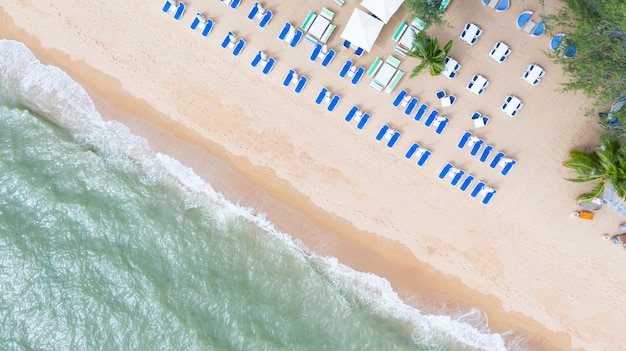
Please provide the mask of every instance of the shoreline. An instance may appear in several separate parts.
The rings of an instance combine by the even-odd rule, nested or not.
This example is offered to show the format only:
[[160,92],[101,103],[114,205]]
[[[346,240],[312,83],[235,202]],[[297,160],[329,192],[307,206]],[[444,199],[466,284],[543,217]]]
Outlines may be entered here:
[[[432,304],[437,306],[441,301],[466,308],[477,307],[488,315],[491,332],[501,333],[511,329],[538,336],[529,338],[540,349],[572,349],[570,337],[562,331],[555,332],[519,312],[504,307],[501,301],[490,295],[468,287],[462,279],[435,269],[433,265],[418,261],[416,253],[402,244],[400,240],[390,240],[356,228],[338,217],[322,210],[273,170],[259,165],[254,165],[244,157],[231,154],[222,146],[205,139],[157,111],[146,101],[125,93],[121,83],[114,78],[82,62],[71,58],[60,50],[43,48],[36,37],[15,27],[12,33],[3,28],[3,36],[8,36],[25,43],[36,56],[46,64],[52,64],[62,69],[86,89],[94,100],[98,109],[105,118],[107,114],[118,116],[125,115],[121,121],[136,134],[147,138],[154,151],[166,153],[193,169],[230,200],[256,209],[266,214],[279,230],[286,232],[316,252],[336,257],[342,262],[358,270],[372,272],[389,280],[402,299],[411,302],[411,296],[439,297],[443,299]],[[226,184],[225,179],[232,180],[235,174],[240,178],[237,186]],[[5,27],[13,27],[12,21],[3,13]],[[208,167],[203,166],[203,159],[217,157]],[[293,212],[299,216],[296,220],[285,221]],[[215,162],[224,162],[213,175]],[[173,135],[165,135],[163,129],[171,131]],[[198,158],[196,152],[202,152],[203,156]],[[413,279],[405,280],[409,273]],[[289,216],[283,214],[289,210]]]
[[[421,262],[404,245],[361,230],[310,204],[304,195],[299,193],[266,170],[255,168],[244,159],[227,155],[220,147],[200,138],[192,132],[162,117],[158,119],[144,116],[160,115],[150,106],[115,87],[114,79],[94,70],[82,63],[74,62],[61,53],[43,47],[32,38],[13,27],[5,38],[23,42],[43,64],[59,67],[87,90],[103,120],[115,120],[121,122],[135,134],[147,139],[153,151],[168,154],[193,170],[230,201],[251,208],[264,215],[281,231],[304,243],[308,249],[319,254],[336,257],[339,261],[358,271],[370,272],[388,280],[404,302],[420,309],[423,313],[440,314],[447,311],[436,310],[443,304],[447,310],[464,312],[471,308],[477,308],[488,316],[490,333],[504,333],[515,329],[516,335],[522,335],[530,345],[541,346],[535,350],[567,350],[571,348],[566,336],[551,332],[530,319],[518,313],[501,313],[501,304],[496,298],[473,291],[459,282],[457,277],[448,276]],[[107,84],[90,84],[85,77],[98,77],[97,82],[107,81]],[[431,306],[416,306],[430,300]],[[209,167],[202,166],[205,160],[210,160]],[[410,275],[414,278],[407,282],[405,276]]]

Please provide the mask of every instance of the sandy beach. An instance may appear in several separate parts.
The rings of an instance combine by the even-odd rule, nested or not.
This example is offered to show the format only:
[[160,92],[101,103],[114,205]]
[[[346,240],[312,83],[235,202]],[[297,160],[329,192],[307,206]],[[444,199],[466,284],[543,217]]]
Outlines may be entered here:
[[[123,121],[134,133],[147,137],[155,150],[171,155],[192,168],[233,201],[258,209],[283,230],[319,253],[334,256],[354,268],[386,277],[402,298],[427,312],[440,312],[443,303],[452,311],[473,306],[486,312],[491,330],[500,333],[513,329],[528,335],[533,350],[626,350],[620,328],[626,321],[623,311],[626,278],[621,269],[625,252],[601,238],[604,233],[614,234],[625,219],[607,207],[596,213],[593,222],[572,218],[577,197],[590,187],[564,181],[571,173],[561,165],[571,148],[595,148],[599,130],[595,118],[583,115],[591,102],[579,94],[555,92],[567,77],[544,53],[549,47],[549,35],[534,38],[516,27],[515,21],[520,12],[550,13],[557,4],[549,2],[544,9],[537,1],[513,2],[510,9],[498,14],[477,0],[453,0],[444,16],[450,27],[428,29],[429,34],[455,43],[449,55],[462,65],[456,80],[429,76],[426,71],[411,80],[407,76],[418,61],[398,56],[405,75],[390,95],[372,90],[367,75],[356,87],[337,75],[347,58],[367,69],[377,56],[386,59],[396,44],[390,39],[401,20],[408,20],[402,8],[383,29],[371,52],[357,58],[342,47],[340,35],[357,1],[349,1],[341,8],[333,1],[306,0],[287,5],[277,0],[263,1],[275,16],[265,29],[245,17],[254,1],[244,0],[236,11],[216,0],[191,2],[180,22],[162,12],[162,1],[109,2],[63,0],[51,3],[36,0],[3,4],[0,38],[23,41],[44,63],[60,67],[87,89],[105,118]],[[303,41],[295,49],[276,38],[286,20],[299,26],[310,9],[319,12],[323,5],[334,12],[336,28],[327,45],[338,53],[328,68],[308,59],[313,46]],[[391,101],[402,88],[451,119],[447,128],[440,136],[392,106]],[[518,162],[506,177],[455,146],[467,129]],[[498,190],[488,205],[436,177],[448,161]],[[230,29],[249,42],[237,58],[219,45]],[[197,11],[205,14],[217,23],[208,38],[188,29]],[[301,95],[281,85],[286,73],[292,68],[310,79]],[[403,156],[414,141],[432,151],[432,156],[422,168]],[[343,97],[333,113],[313,102],[322,86]],[[373,115],[363,131],[343,120],[352,104]],[[259,49],[278,60],[272,72],[266,76],[249,64]],[[517,96],[525,103],[517,118],[508,118],[498,107],[509,93]],[[374,138],[385,122],[403,134],[391,150]],[[484,30],[476,45],[469,46],[457,38],[466,22],[474,22]],[[541,65],[547,72],[536,87],[528,84],[520,77],[531,62]],[[484,94],[476,97],[464,87],[476,72],[491,81]],[[487,55],[498,39],[511,46],[512,54],[500,65]],[[459,99],[453,106],[441,108],[434,93],[442,88]],[[469,116],[476,110],[492,118],[485,128],[475,129]]]

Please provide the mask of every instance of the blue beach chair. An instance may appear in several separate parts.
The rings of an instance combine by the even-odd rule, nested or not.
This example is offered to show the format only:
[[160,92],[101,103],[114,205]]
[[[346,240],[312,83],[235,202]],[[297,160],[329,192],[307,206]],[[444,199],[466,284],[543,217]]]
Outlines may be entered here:
[[295,34],[290,44],[291,47],[294,48],[298,45],[303,35],[303,34],[302,30],[298,29]]
[[482,201],[483,204],[487,205],[495,194],[496,192],[495,188],[485,195],[485,196]]
[[470,151],[470,153],[472,156],[476,156],[478,152],[482,146],[484,142],[482,139],[480,140],[479,140],[475,143]]
[[261,28],[265,28],[270,21],[272,19],[273,15],[272,11],[268,10],[266,10],[266,12],[263,17],[259,23],[259,25]]
[[270,73],[276,61],[274,58],[270,57],[264,68],[262,72],[266,75]]
[[485,185],[485,183],[481,181],[479,181],[474,188],[471,193],[470,192],[471,197],[475,198],[484,187]]
[[302,76],[299,81],[295,89],[295,92],[299,94],[304,88],[305,87],[308,80],[309,79],[305,76]]
[[289,31],[289,29],[293,26],[288,22],[286,22],[283,28],[279,34],[278,37],[280,40],[284,40],[286,37]]
[[365,113],[361,118],[358,125],[357,126],[358,129],[363,129],[364,127],[367,123],[370,117],[371,116],[367,113]]
[[411,115],[413,111],[417,105],[418,101],[418,99],[414,97],[412,97],[406,108],[404,112],[407,115]]
[[454,186],[456,186],[465,173],[463,170],[459,170],[459,171],[454,177],[451,181],[451,185]]
[[205,17],[199,12],[196,15],[196,16],[192,22],[191,26],[189,27],[193,30],[195,30],[200,23],[206,21]]
[[471,175],[468,175],[460,186],[460,188],[459,188],[461,191],[465,191],[469,186],[474,179],[475,178]]
[[398,94],[395,99],[392,103],[395,107],[398,107],[407,94],[407,91],[403,89]]
[[419,144],[415,143],[412,144],[412,145],[407,151],[405,155],[405,158],[410,159],[415,153],[419,147]]
[[353,105],[353,106],[348,112],[346,115],[345,120],[348,122],[350,122],[354,117],[356,113],[359,109],[356,105]]
[[446,96],[446,92],[443,90],[441,90],[437,92],[436,91],[436,95],[438,99],[441,99]]
[[163,12],[165,13],[169,12],[170,9],[173,4],[172,3],[170,0],[166,0],[162,9]]
[[246,44],[245,40],[244,40],[240,38],[235,47],[233,50],[233,54],[234,56],[238,56],[241,52],[245,46]]
[[483,151],[479,159],[480,161],[484,163],[490,154],[492,149],[493,149],[493,146],[489,145],[487,145]]
[[348,72],[352,65],[352,61],[351,60],[347,60],[346,62],[339,73],[339,75],[341,78],[345,78]]
[[335,51],[332,49],[331,48],[324,58],[322,62],[322,66],[325,67],[327,67],[333,59],[335,55]]
[[438,177],[443,180],[448,173],[452,167],[452,165],[451,163],[447,163],[442,169],[439,174]]
[[230,5],[232,9],[237,9],[237,8],[241,2],[241,0],[233,0]]
[[422,167],[429,158],[431,154],[431,151],[427,150],[424,150],[422,154],[422,155],[417,162],[417,165],[421,167]]
[[329,104],[327,108],[328,111],[333,112],[341,98],[342,97],[336,94],[337,95],[334,95]]
[[439,111],[435,109],[433,110],[432,110],[425,122],[425,126],[429,128],[436,117],[439,113]]
[[495,168],[499,162],[502,157],[504,157],[504,153],[502,152],[498,152],[490,164],[491,169],[492,168]]
[[360,67],[356,70],[355,74],[352,79],[351,83],[354,85],[358,84],[362,77],[365,71],[366,70],[362,67]]
[[327,95],[329,93],[330,93],[328,89],[324,87],[320,90],[320,92],[317,97],[315,101],[317,105],[321,104],[324,99]]
[[235,35],[233,32],[229,31],[225,37],[221,45],[222,48],[226,48],[231,42],[235,36]]
[[422,104],[418,110],[414,118],[416,121],[420,121],[420,120],[424,114],[428,107],[428,105],[424,103],[422,103]]
[[248,19],[253,20],[254,18],[258,12],[259,11],[259,7],[260,3],[259,2],[255,2],[255,3],[251,9],[248,15]]
[[384,124],[381,128],[379,132],[376,136],[376,138],[378,141],[382,140],[382,139],[389,129],[390,127],[386,124]]
[[355,56],[360,57],[361,57],[364,51],[365,50],[359,47],[355,50]]
[[251,62],[251,66],[254,67],[256,67],[259,63],[261,60],[262,56],[262,52],[260,49],[257,54],[255,56]]
[[446,118],[441,121],[440,121],[435,130],[436,133],[440,135],[445,129],[449,121],[449,120],[446,116]]
[[207,22],[205,23],[205,27],[202,32],[202,35],[205,37],[207,37],[210,33],[214,24],[214,23],[211,19],[207,19]]
[[290,69],[288,73],[287,73],[283,82],[284,87],[288,87],[291,83],[296,73],[295,70],[291,69]]
[[512,168],[516,163],[516,161],[514,160],[512,160],[506,164],[503,168],[501,172],[502,175],[506,176]]
[[186,8],[186,6],[184,2],[180,1],[178,4],[176,12],[174,15],[174,19],[176,20],[180,20],[182,17]]
[[310,60],[312,61],[316,61],[318,57],[321,52],[322,48],[322,44],[318,43],[317,43],[314,48],[310,56]]
[[469,140],[470,136],[471,138],[472,133],[468,131],[466,131],[463,135],[459,141],[458,145],[457,145],[459,149],[463,149]]
[[394,131],[393,135],[392,136],[388,142],[387,145],[389,148],[392,148],[395,144],[399,138],[400,137],[400,133],[398,131]]

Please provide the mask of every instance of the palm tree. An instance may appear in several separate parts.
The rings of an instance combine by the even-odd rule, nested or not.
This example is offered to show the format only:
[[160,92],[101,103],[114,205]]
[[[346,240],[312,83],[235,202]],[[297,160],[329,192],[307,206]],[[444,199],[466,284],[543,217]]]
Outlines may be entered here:
[[445,46],[442,51],[439,47],[438,39],[427,36],[423,31],[414,36],[413,45],[413,49],[406,54],[406,56],[418,58],[422,60],[420,64],[414,68],[410,76],[412,78],[418,75],[422,70],[428,66],[430,66],[430,74],[433,76],[439,75],[445,68],[445,58],[452,47],[453,43],[451,39]]
[[610,182],[620,197],[626,198],[626,147],[621,146],[617,138],[604,135],[601,139],[602,145],[593,152],[587,152],[576,150],[570,151],[570,159],[563,162],[564,166],[575,171],[578,177],[574,178],[568,178],[567,181],[578,182],[598,182],[589,193],[580,196],[579,200],[583,202],[588,202],[601,196],[608,182]]

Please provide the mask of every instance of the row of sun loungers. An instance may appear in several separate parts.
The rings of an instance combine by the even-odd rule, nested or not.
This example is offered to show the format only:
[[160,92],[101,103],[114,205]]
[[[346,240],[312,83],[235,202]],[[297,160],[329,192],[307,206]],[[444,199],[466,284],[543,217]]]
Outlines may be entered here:
[[[415,110],[417,111],[414,116],[415,121],[420,121],[425,114],[428,107],[427,103],[423,103],[417,108],[419,99],[408,95],[407,91],[403,89],[398,94],[391,104],[398,108],[404,108],[404,112],[407,116],[411,116]],[[428,115],[425,120],[424,125],[428,127],[434,126],[437,134],[442,134],[449,122],[449,117],[439,116],[439,110],[433,109]]]
[[[438,176],[441,180],[447,177],[451,178],[450,185],[455,186],[460,183],[459,189],[462,191],[466,191],[475,178],[470,174],[466,174],[464,170],[455,167],[451,163],[447,163],[440,172]],[[475,198],[479,195],[483,197],[482,202],[484,204],[488,204],[496,192],[496,189],[486,186],[484,182],[479,181],[474,187],[470,194],[471,197]],[[461,181],[465,175],[465,178],[462,183]]]
[[[462,136],[457,146],[459,149],[463,149],[468,146],[470,155],[474,157],[478,155],[483,145],[485,144],[484,140],[472,135],[472,132],[466,131]],[[498,166],[502,168],[500,172],[503,175],[507,175],[516,163],[516,160],[510,158],[506,158],[504,152],[498,152],[489,164],[490,168],[495,168]],[[493,150],[493,145],[486,145],[479,157],[480,162],[485,163]]]

